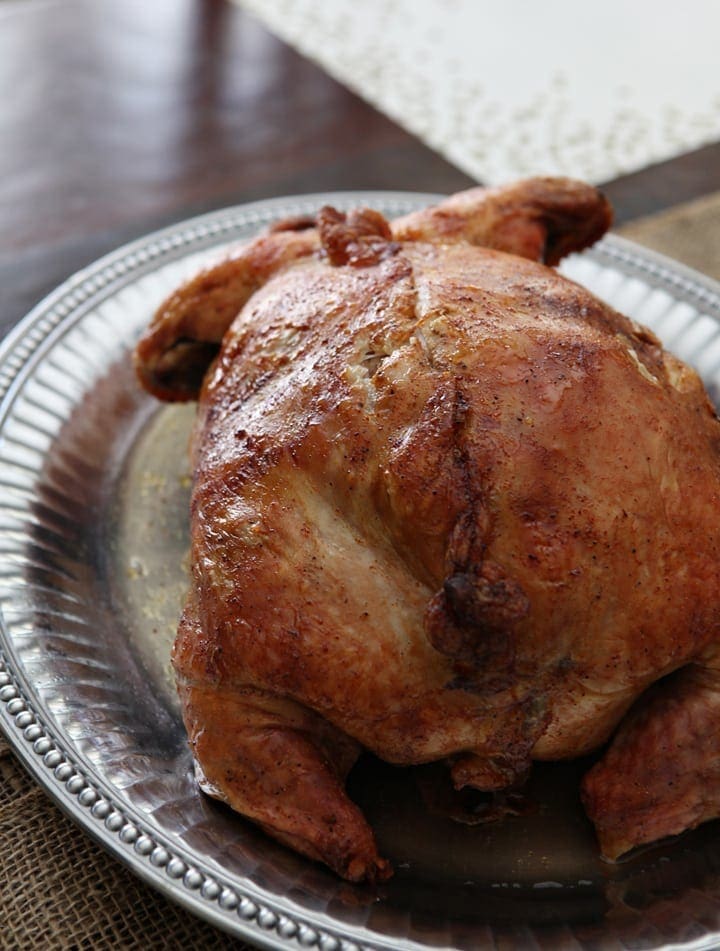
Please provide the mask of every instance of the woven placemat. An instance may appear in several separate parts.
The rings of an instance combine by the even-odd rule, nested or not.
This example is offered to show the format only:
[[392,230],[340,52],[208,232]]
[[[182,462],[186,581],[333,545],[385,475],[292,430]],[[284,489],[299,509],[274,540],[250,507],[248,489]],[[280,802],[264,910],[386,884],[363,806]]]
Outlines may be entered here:
[[[244,949],[249,947],[190,915],[148,887],[82,833],[52,802],[23,770],[0,735],[0,948],[6,951],[33,949],[199,949]],[[720,280],[720,193],[619,228],[620,233]]]
[[663,212],[631,222],[618,229],[619,234],[679,261],[715,279],[720,281],[720,191],[698,200],[681,204]]
[[249,947],[190,914],[147,886],[91,840],[57,808],[20,765],[0,733],[0,948],[4,951],[26,951],[30,949],[137,949],[143,951],[190,949],[242,951]]

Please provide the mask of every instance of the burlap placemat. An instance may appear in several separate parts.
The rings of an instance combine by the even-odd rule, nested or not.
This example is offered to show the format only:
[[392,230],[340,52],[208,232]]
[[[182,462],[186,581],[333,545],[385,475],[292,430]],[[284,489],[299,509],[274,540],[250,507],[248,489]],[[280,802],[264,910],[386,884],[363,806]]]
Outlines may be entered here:
[[[148,887],[91,841],[60,811],[22,769],[0,735],[0,949],[41,949],[241,949],[249,947],[195,918]],[[720,193],[619,228],[619,233],[720,279]]]
[[56,807],[19,764],[0,733],[0,948],[4,951],[26,951],[30,949],[132,949],[143,951],[189,949],[244,951],[248,946],[198,919],[155,892],[93,842]]
[[633,221],[618,229],[619,234],[664,254],[720,281],[720,191],[704,198],[679,205],[667,211],[645,218]]

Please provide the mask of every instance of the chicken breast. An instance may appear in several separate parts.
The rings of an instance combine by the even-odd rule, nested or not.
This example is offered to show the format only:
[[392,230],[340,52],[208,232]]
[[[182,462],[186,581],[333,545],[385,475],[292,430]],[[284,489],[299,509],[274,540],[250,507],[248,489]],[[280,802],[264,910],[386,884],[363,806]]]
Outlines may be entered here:
[[321,210],[316,220],[287,221],[179,289],[161,306],[134,356],[142,384],[161,399],[200,399],[193,440],[192,583],[172,657],[200,785],[285,843],[356,882],[390,875],[363,815],[344,790],[347,773],[363,748],[396,765],[445,760],[454,786],[498,791],[521,784],[534,761],[578,757],[615,739],[585,780],[582,794],[607,858],[684,829],[720,813],[718,646],[720,639],[720,424],[696,373],[664,350],[656,338],[547,266],[597,240],[610,224],[610,208],[596,189],[563,179],[534,179],[501,189],[475,189],[390,224],[378,212]]

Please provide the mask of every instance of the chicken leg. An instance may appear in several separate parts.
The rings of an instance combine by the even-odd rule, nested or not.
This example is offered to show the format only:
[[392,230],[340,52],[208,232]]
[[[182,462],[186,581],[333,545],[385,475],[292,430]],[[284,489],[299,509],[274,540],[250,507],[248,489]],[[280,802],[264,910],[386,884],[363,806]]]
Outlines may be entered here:
[[194,615],[194,600],[191,596],[182,621],[173,653],[179,693],[199,785],[205,792],[253,820],[275,838],[311,858],[324,861],[339,874],[351,881],[385,880],[392,873],[389,863],[378,855],[372,833],[359,808],[351,802],[344,789],[345,780],[360,751],[359,745],[318,715],[302,705],[251,687],[214,683],[212,679],[194,680],[188,659],[196,656],[197,647],[204,642]]

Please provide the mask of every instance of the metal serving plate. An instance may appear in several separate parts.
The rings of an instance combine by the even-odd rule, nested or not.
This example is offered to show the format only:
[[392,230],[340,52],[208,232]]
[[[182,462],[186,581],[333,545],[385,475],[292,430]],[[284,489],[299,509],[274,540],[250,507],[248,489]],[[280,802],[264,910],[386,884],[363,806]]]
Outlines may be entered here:
[[[2,345],[0,361],[0,722],[24,764],[69,815],[146,881],[217,925],[266,948],[317,947],[325,951],[377,948],[711,948],[720,940],[720,823],[713,823],[616,866],[602,864],[578,799],[578,779],[587,763],[537,767],[530,788],[534,810],[494,825],[467,827],[450,821],[435,770],[400,770],[365,758],[351,776],[352,795],[362,804],[397,874],[378,889],[349,886],[324,869],[273,842],[244,820],[197,792],[168,665],[168,655],[186,581],[188,475],[185,449],[193,407],[161,406],[137,389],[128,354],[155,307],[171,289],[229,242],[245,239],[278,217],[313,211],[326,202],[344,208],[364,203],[394,216],[428,203],[434,196],[397,193],[343,193],[266,201],[205,215],[129,245],[75,276],[37,307]],[[655,329],[669,346],[699,369],[717,401],[720,390],[720,286],[614,237],[567,263],[563,269],[615,306]]]

